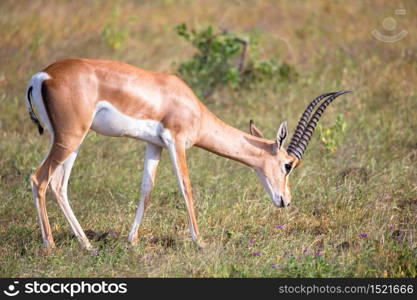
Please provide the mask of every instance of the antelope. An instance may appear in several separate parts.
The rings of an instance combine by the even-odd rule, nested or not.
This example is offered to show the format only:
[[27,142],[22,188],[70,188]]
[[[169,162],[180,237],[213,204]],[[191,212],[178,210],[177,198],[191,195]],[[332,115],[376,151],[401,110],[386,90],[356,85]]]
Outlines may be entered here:
[[[309,104],[302,115],[287,149],[283,147],[288,131],[286,122],[281,123],[275,140],[266,139],[254,123],[250,121],[250,135],[225,123],[207,109],[186,84],[177,76],[144,70],[121,62],[96,59],[66,59],[54,63],[32,76],[27,88],[26,102],[30,117],[37,124],[40,135],[44,130],[42,124],[47,128],[51,137],[50,150],[40,165],[31,176],[31,185],[44,246],[49,249],[55,246],[45,204],[45,193],[49,183],[57,201],[71,228],[83,248],[90,250],[93,248],[72,210],[68,200],[67,192],[70,173],[80,147],[89,129],[106,136],[135,138],[146,142],[143,175],[139,200],[133,224],[128,235],[128,242],[134,245],[138,242],[138,231],[154,185],[156,173],[162,150],[167,149],[178,183],[182,195],[185,201],[191,238],[197,246],[204,247],[205,243],[201,240],[194,210],[192,191],[186,160],[186,150],[194,145],[221,156],[243,163],[255,171],[276,207],[286,207],[291,203],[291,197],[288,177],[299,164],[321,115],[327,106],[337,97],[350,91],[331,92],[321,95]],[[313,108],[323,100],[321,104],[310,119]]]

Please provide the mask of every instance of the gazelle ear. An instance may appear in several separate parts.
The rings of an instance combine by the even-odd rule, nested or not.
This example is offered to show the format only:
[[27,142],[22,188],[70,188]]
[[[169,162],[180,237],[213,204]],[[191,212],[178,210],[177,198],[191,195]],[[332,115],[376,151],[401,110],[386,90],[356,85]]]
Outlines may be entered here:
[[254,120],[250,120],[249,127],[250,133],[255,136],[262,138],[264,138],[263,134],[261,132],[255,125],[253,121]]
[[279,128],[278,131],[277,135],[276,140],[277,149],[280,149],[283,145],[284,142],[287,136],[288,131],[287,126],[287,122],[285,121],[281,123]]

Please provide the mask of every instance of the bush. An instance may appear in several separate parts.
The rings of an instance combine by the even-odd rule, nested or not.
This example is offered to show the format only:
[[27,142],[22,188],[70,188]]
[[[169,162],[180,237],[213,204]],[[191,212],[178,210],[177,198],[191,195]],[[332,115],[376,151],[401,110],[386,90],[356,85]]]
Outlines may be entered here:
[[323,147],[326,151],[331,153],[336,152],[339,146],[344,134],[346,130],[347,125],[342,114],[339,114],[336,119],[335,123],[329,128],[323,128],[319,123],[317,126],[321,143]]
[[181,63],[177,69],[178,75],[183,78],[200,98],[208,98],[218,87],[227,86],[235,90],[245,87],[252,88],[261,82],[265,82],[288,81],[296,78],[297,74],[294,68],[287,63],[281,63],[276,59],[270,59],[264,60],[256,59],[256,54],[260,52],[257,44],[225,30],[216,33],[211,25],[198,31],[188,29],[185,23],[176,26],[177,34],[188,42],[190,42],[197,50],[193,57]]
[[110,18],[103,28],[101,33],[102,37],[108,46],[114,49],[119,49],[126,40],[128,38],[129,30],[120,26],[119,21],[120,13],[118,7],[114,7]]

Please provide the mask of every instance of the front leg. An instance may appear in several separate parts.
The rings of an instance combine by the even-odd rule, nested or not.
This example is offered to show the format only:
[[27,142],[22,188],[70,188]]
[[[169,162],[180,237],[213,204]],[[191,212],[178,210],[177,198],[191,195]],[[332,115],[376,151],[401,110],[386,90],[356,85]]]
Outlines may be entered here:
[[194,208],[191,183],[189,177],[187,165],[186,163],[185,146],[180,140],[175,141],[172,137],[168,130],[161,136],[168,149],[172,164],[178,181],[179,187],[184,198],[187,210],[189,223],[189,229],[191,237],[198,247],[203,248],[205,247],[205,243],[199,239],[199,232],[194,210]]
[[141,188],[140,200],[136,212],[135,219],[128,237],[128,241],[133,245],[137,243],[138,237],[138,229],[140,225],[146,208],[149,200],[154,183],[157,167],[161,156],[162,148],[151,143],[147,143],[144,161],[144,168],[142,181]]

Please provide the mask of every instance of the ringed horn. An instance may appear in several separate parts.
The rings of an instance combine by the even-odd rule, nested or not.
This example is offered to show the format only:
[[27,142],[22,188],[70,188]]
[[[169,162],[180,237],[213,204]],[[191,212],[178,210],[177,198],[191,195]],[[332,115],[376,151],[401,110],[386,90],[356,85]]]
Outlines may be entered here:
[[[311,137],[322,114],[329,104],[335,99],[339,96],[348,93],[352,91],[348,91],[342,90],[342,91],[323,94],[318,97],[311,102],[307,107],[302,115],[292,138],[288,147],[287,148],[287,152],[292,155],[301,160],[302,157],[306,149]],[[309,118],[314,108],[320,101],[327,97],[328,97],[318,108],[310,119]]]

